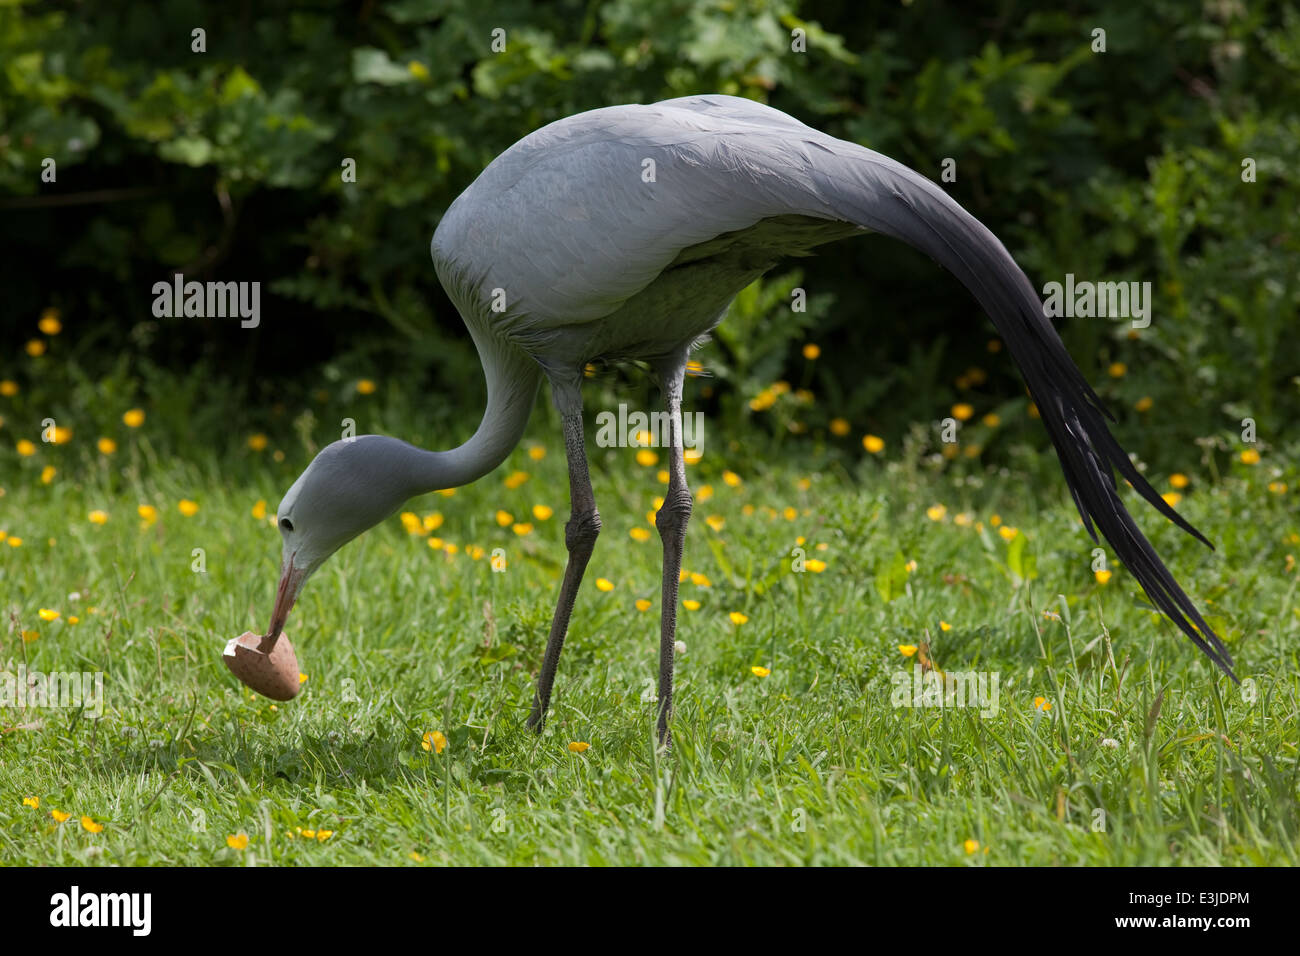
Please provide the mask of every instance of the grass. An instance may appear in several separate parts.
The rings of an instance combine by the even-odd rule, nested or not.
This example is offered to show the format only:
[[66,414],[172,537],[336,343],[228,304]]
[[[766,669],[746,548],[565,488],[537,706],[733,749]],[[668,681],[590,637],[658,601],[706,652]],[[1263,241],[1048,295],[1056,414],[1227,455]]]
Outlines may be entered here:
[[[1286,554],[1300,546],[1291,493],[1268,492],[1278,462],[1231,466],[1214,481],[1197,469],[1180,509],[1220,547],[1211,553],[1148,510],[1142,520],[1168,563],[1233,649],[1246,690],[1235,687],[1143,602],[1122,567],[1099,584],[1091,550],[1051,460],[953,474],[911,447],[870,456],[851,474],[794,445],[777,454],[713,452],[689,471],[698,497],[684,565],[698,576],[681,587],[700,608],[681,611],[674,746],[666,755],[653,748],[660,544],[632,539],[663,485],[625,449],[597,450],[593,470],[605,526],[570,629],[549,725],[539,738],[523,729],[564,556],[565,478],[558,433],[539,414],[525,446],[478,485],[411,503],[412,512],[445,516],[436,532],[459,553],[437,551],[395,517],[344,549],[309,584],[287,627],[308,680],[297,700],[276,706],[240,687],[219,660],[225,639],[266,625],[278,569],[279,534],[250,513],[260,499],[272,510],[306,453],[292,450],[282,464],[223,471],[214,457],[156,455],[145,425],[108,458],[87,448],[73,467],[42,484],[39,455],[5,474],[4,529],[23,544],[0,549],[8,628],[0,632],[0,670],[103,672],[103,718],[73,708],[0,711],[0,864],[19,864],[841,864],[1293,864],[1297,862],[1297,576]],[[997,714],[957,706],[895,707],[891,680],[919,665],[899,647],[926,643],[938,668],[999,675]],[[824,570],[792,571],[799,537]],[[498,508],[535,527],[523,537],[496,522]],[[489,569],[495,547],[509,558],[503,574]],[[441,753],[422,744],[435,731],[449,741]],[[138,504],[156,506],[158,519],[144,527]],[[529,515],[535,503],[555,509],[546,521]],[[512,489],[503,480],[516,470],[530,477]],[[182,498],[201,506],[188,518],[177,509]]]

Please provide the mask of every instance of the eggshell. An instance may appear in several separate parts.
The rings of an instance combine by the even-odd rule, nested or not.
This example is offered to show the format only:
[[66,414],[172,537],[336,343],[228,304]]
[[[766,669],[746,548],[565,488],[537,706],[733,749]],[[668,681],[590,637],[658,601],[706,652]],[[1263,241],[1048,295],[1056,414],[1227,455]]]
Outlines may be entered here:
[[292,644],[283,632],[267,654],[262,648],[263,636],[253,632],[247,632],[227,642],[222,658],[230,671],[249,688],[273,700],[286,701],[296,697],[301,687],[299,665]]

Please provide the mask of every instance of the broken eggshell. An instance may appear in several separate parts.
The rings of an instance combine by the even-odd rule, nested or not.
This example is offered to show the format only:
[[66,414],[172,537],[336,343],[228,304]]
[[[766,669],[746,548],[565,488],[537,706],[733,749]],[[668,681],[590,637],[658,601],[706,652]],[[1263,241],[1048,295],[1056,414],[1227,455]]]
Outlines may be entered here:
[[286,701],[295,697],[300,689],[300,670],[294,649],[285,634],[281,632],[268,653],[262,649],[263,636],[253,632],[247,632],[227,642],[222,658],[228,668],[242,683],[263,696],[279,701]]

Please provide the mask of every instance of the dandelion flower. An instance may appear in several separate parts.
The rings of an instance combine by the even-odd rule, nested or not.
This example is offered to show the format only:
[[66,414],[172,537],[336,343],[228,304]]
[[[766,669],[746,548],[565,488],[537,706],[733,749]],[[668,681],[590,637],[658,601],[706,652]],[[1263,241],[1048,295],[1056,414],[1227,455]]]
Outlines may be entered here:
[[234,835],[227,835],[226,840],[227,846],[238,851],[242,851],[246,849],[249,843],[249,838],[245,833],[241,832]]
[[648,541],[651,537],[651,532],[647,529],[637,525],[629,530],[629,534],[632,539],[641,542]]
[[885,444],[881,438],[873,434],[868,434],[863,437],[862,443],[865,450],[872,454],[879,454],[884,450]]
[[730,470],[723,471],[723,480],[726,485],[733,488],[739,487],[742,483],[742,478],[736,473]]
[[963,842],[964,852],[968,855],[973,855],[979,850],[980,844],[975,839],[968,839]]
[[47,465],[42,470],[40,478],[43,484],[51,484],[58,470],[53,466]]
[[1254,449],[1245,449],[1240,454],[1240,461],[1244,464],[1252,466],[1257,465],[1261,459],[1260,453]]
[[531,523],[524,522],[520,523],[516,523],[512,525],[512,531],[518,536],[525,536],[529,534],[534,530],[534,525]]
[[20,389],[17,383],[11,380],[7,380],[0,381],[0,396],[8,397],[12,397],[18,393]]
[[188,499],[182,499],[178,504],[178,509],[183,516],[190,517],[194,516],[199,511],[200,507],[196,502]]
[[635,459],[638,464],[645,467],[650,467],[658,464],[658,455],[653,451],[647,448],[642,448],[637,451]]
[[57,809],[52,810],[50,815],[56,822],[60,823],[64,822],[70,818],[71,814]]
[[255,433],[247,438],[247,444],[250,449],[256,452],[260,452],[266,449],[268,445],[268,439],[266,435],[262,433]]
[[422,740],[422,748],[426,751],[432,751],[440,755],[447,746],[447,737],[440,731],[432,731],[424,734]]
[[97,447],[101,454],[106,455],[111,455],[116,452],[117,446],[114,440],[106,437],[101,437],[97,442]]
[[105,525],[109,519],[108,514],[102,510],[96,509],[88,513],[88,520],[93,523],[99,525]]
[[94,833],[98,833],[102,832],[104,828],[103,824],[98,823],[90,817],[83,815],[80,820],[81,825],[87,832]]
[[38,357],[43,355],[46,351],[46,343],[38,339],[34,339],[27,342],[25,348],[27,354],[32,357]]
[[554,515],[554,510],[549,506],[541,504],[535,504],[532,509],[533,516],[539,521],[549,520]]
[[356,384],[356,390],[359,394],[366,395],[373,394],[376,390],[376,385],[372,380],[366,379],[361,379]]
[[708,515],[705,520],[706,525],[715,532],[720,532],[725,524],[725,519],[719,515]]
[[820,573],[824,572],[827,566],[826,562],[819,559],[809,559],[805,561],[805,568],[815,573]]
[[806,360],[816,360],[821,355],[821,350],[819,346],[813,343],[809,343],[803,346],[802,353]]
[[734,611],[729,614],[730,621],[736,626],[740,626],[748,622],[749,618],[744,613]]
[[38,610],[38,615],[43,621],[50,622],[57,620],[60,616],[60,612],[56,610],[42,608]]
[[898,649],[901,654],[906,657],[912,657],[917,653],[918,647],[915,645],[905,644],[907,645],[898,645]]
[[30,457],[36,453],[36,446],[30,440],[22,439],[16,443],[16,450],[19,455],[25,457]]
[[1013,527],[1004,525],[998,529],[999,535],[1004,539],[1009,541],[1015,538],[1019,534],[1018,529]]
[[515,522],[513,515],[506,511],[502,510],[498,510],[495,515],[496,523],[503,528],[511,525]]
[[538,445],[529,447],[527,453],[529,458],[534,461],[540,461],[545,457],[546,453],[545,447]]
[[265,519],[267,511],[267,505],[265,500],[259,499],[254,505],[251,510],[252,517],[259,521]]
[[1126,364],[1122,362],[1115,362],[1110,365],[1108,369],[1108,374],[1113,378],[1121,378],[1126,374],[1127,370]]
[[1137,401],[1134,406],[1135,410],[1142,412],[1148,412],[1153,406],[1153,399],[1149,396],[1144,396]]
[[514,490],[518,488],[528,481],[530,476],[527,472],[517,470],[510,473],[503,481],[504,485],[510,490]]
[[576,741],[571,741],[568,745],[568,750],[573,753],[583,753],[589,749],[590,745],[588,742]]
[[646,612],[652,605],[651,601],[643,598],[635,600],[635,607],[640,612]]
[[1112,576],[1112,572],[1108,570],[1098,570],[1094,572],[1094,577],[1099,584],[1104,585],[1108,583]]
[[597,589],[603,592],[609,592],[614,590],[615,586],[612,582],[605,578],[601,577],[596,579],[596,585]]
[[123,421],[128,427],[137,428],[141,426],[145,419],[145,415],[144,411],[138,408],[127,410],[123,415]]
[[934,504],[928,508],[926,512],[927,516],[931,521],[938,522],[943,520],[946,514],[946,507],[941,504]]
[[946,632],[950,631],[952,629],[952,625],[947,622],[943,620],[940,620],[939,624],[941,631]]
[[1160,497],[1171,507],[1175,507],[1182,501],[1182,495],[1177,492],[1167,492]]
[[967,403],[959,403],[952,406],[951,415],[955,418],[963,422],[969,420],[974,414],[974,407]]
[[1033,703],[1036,710],[1044,712],[1051,710],[1051,702],[1041,695],[1034,698]]
[[27,797],[22,800],[22,805],[26,807],[30,807],[34,809],[39,809],[40,805],[40,801],[39,797]]
[[682,603],[684,608],[692,611],[697,610],[701,607],[701,603],[697,600],[693,599],[685,599]]
[[757,665],[753,665],[750,669],[753,675],[760,678],[764,678],[771,675],[771,671],[769,668]]

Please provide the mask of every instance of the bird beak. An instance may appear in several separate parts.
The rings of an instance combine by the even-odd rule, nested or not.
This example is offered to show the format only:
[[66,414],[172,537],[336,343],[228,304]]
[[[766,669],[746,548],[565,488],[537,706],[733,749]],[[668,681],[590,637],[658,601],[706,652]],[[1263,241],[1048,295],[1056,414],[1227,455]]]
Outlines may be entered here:
[[280,635],[287,617],[306,578],[306,570],[296,567],[293,560],[294,555],[290,555],[284,565],[278,586],[275,604],[268,632],[263,641],[263,649],[268,652]]

